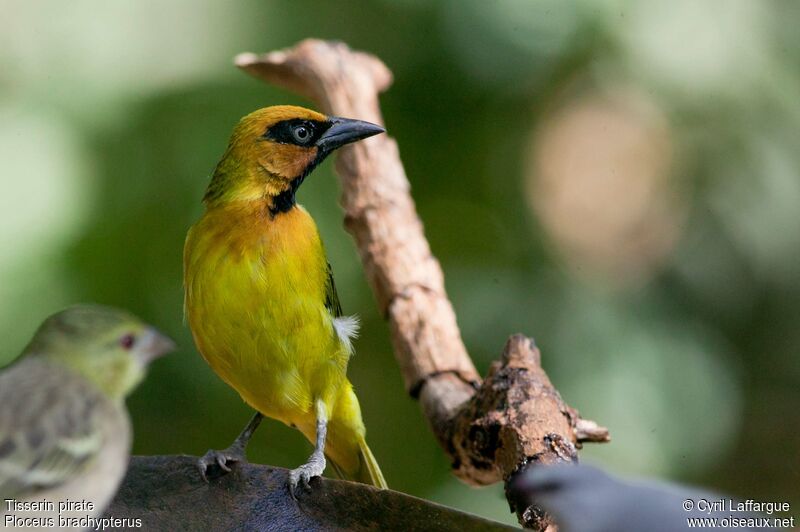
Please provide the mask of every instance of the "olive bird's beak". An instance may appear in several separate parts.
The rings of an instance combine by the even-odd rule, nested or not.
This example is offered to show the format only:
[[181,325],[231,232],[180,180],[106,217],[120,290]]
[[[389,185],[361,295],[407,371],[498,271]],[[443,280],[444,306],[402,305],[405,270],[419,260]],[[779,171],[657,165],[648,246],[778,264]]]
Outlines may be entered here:
[[381,133],[385,132],[384,128],[375,124],[358,120],[336,117],[329,117],[328,122],[332,125],[322,135],[317,141],[316,145],[321,150],[325,152],[329,152],[347,144]]
[[145,366],[154,360],[172,351],[177,347],[174,341],[153,327],[148,327],[141,336],[135,347],[138,357]]

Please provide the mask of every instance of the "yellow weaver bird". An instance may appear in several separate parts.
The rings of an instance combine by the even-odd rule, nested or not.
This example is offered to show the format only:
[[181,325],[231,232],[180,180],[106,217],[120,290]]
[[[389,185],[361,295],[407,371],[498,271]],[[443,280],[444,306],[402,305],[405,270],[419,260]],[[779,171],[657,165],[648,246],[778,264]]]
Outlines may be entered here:
[[345,372],[353,351],[351,340],[357,333],[357,319],[343,316],[330,267],[314,219],[295,200],[296,191],[309,173],[335,148],[385,131],[379,126],[361,121],[328,116],[296,106],[273,106],[246,115],[234,129],[227,149],[215,170],[204,197],[206,211],[188,233],[184,251],[185,312],[198,349],[213,370],[258,412],[230,447],[223,451],[210,451],[199,461],[202,474],[214,463],[228,472],[230,462],[243,461],[246,444],[264,415],[299,429],[316,446],[307,463],[292,471],[289,478],[291,492],[325,470],[326,456],[340,476],[385,488],[386,483],[366,441],[359,403]]

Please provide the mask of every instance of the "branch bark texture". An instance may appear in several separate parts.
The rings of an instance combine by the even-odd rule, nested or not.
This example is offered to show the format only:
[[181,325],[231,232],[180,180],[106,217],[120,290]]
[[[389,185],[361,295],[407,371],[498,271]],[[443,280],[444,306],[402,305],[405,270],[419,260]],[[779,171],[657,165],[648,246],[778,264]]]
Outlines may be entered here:
[[[450,456],[455,474],[468,483],[479,486],[513,478],[514,473],[527,464],[577,460],[576,447],[585,441],[608,441],[608,430],[584,419],[564,402],[541,367],[540,354],[532,339],[517,335],[510,338],[499,361],[493,364],[485,381],[480,378],[463,344],[452,305],[446,294],[442,269],[431,251],[413,201],[396,142],[388,135],[380,135],[341,149],[336,166],[342,185],[346,227],[355,240],[366,274],[381,311],[389,321],[396,358],[410,395],[418,399],[437,440]],[[289,49],[261,55],[242,54],[236,58],[236,65],[255,77],[298,93],[316,102],[324,113],[383,124],[378,97],[392,82],[392,74],[379,58],[349,49],[345,44],[308,39]],[[542,528],[546,522],[532,518],[523,523]],[[513,508],[514,494],[509,492],[509,500]],[[520,517],[528,510],[523,508],[517,510]],[[513,492],[513,482],[506,486]]]

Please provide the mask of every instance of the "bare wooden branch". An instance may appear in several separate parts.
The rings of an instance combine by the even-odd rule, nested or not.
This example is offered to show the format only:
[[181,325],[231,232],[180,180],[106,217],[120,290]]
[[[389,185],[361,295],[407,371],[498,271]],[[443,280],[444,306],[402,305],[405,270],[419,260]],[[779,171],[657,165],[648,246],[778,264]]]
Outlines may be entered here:
[[[408,393],[420,399],[422,408],[439,443],[450,454],[455,474],[469,484],[482,485],[509,479],[517,468],[531,462],[576,461],[576,448],[582,441],[609,441],[608,430],[582,418],[564,403],[540,365],[540,353],[531,340],[520,335],[510,338],[500,362],[495,363],[482,384],[460,336],[453,308],[446,294],[441,266],[431,252],[413,201],[396,142],[386,134],[341,149],[336,166],[343,188],[341,202],[345,212],[345,226],[354,238],[379,307],[389,321],[395,355],[403,375]],[[345,44],[306,39],[291,49],[261,55],[243,54],[236,58],[236,65],[252,75],[315,100],[324,113],[383,123],[377,96],[391,85],[392,76],[387,67],[374,56],[350,50]]]

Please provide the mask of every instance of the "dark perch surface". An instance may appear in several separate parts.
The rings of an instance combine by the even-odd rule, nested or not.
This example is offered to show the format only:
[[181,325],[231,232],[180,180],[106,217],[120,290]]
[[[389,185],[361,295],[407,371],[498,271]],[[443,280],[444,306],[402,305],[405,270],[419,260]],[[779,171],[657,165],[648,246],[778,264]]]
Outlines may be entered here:
[[312,480],[312,492],[302,491],[295,502],[286,488],[288,469],[252,464],[238,464],[230,474],[212,479],[207,485],[200,477],[196,464],[197,458],[186,456],[154,456],[149,457],[133,457],[126,478],[106,515],[118,518],[141,518],[143,530],[231,531],[235,530],[296,531],[350,530],[354,531],[429,530],[487,531],[514,530],[510,527],[390,490],[380,490],[361,484],[325,478]]

